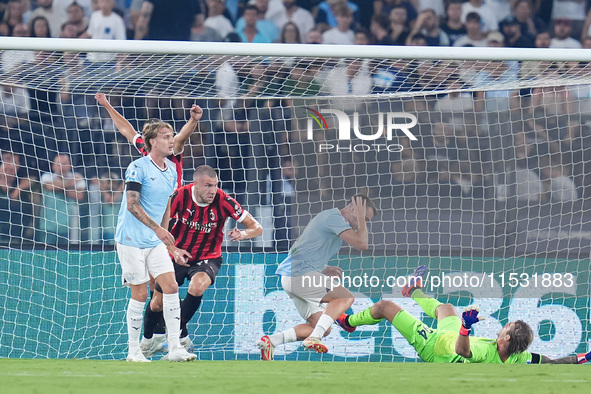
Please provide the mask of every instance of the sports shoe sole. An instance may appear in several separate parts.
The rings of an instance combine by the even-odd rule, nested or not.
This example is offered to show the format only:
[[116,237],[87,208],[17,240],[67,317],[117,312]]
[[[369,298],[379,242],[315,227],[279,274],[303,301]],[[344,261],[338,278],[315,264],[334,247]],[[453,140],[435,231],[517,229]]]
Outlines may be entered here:
[[407,284],[403,287],[402,292],[402,297],[410,297],[411,291],[415,288],[422,288],[422,283],[423,277],[427,269],[426,265],[422,265],[417,267],[413,273]]

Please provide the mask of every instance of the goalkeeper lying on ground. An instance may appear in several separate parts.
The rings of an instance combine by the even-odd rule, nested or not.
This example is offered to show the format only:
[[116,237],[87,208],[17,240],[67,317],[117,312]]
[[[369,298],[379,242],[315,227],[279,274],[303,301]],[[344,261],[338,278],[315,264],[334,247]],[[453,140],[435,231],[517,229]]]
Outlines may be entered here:
[[437,328],[433,329],[427,326],[396,304],[386,300],[381,300],[366,310],[352,315],[343,314],[336,322],[340,327],[349,332],[353,332],[357,326],[377,324],[384,318],[391,322],[394,326],[416,350],[420,358],[426,362],[449,363],[463,362],[468,363],[544,364],[572,364],[583,363],[591,360],[591,352],[553,360],[548,357],[527,351],[533,339],[533,332],[530,326],[522,320],[510,322],[498,333],[497,340],[470,336],[471,326],[480,320],[477,307],[467,307],[460,320],[452,304],[443,304],[435,299],[427,296],[421,291],[422,279],[426,270],[426,266],[420,266],[415,271],[408,285],[403,288],[402,293],[404,297],[412,297],[422,308],[428,316],[437,319]]

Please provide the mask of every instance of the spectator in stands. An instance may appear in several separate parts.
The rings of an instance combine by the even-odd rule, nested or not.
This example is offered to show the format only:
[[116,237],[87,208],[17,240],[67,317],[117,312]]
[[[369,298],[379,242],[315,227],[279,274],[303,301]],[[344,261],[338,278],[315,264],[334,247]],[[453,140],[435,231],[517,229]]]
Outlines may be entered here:
[[206,0],[206,18],[204,23],[205,27],[208,27],[215,30],[221,37],[226,37],[230,32],[234,31],[234,27],[229,19],[224,16],[225,6],[225,2],[222,0]]
[[413,35],[409,35],[409,38],[407,38],[407,45],[412,46],[428,46],[427,37],[422,33],[416,33]]
[[300,32],[297,25],[292,22],[288,22],[283,25],[283,30],[282,28],[280,42],[283,43],[288,43],[297,44],[302,43]]
[[72,25],[76,27],[77,35],[76,37],[80,37],[87,30],[88,26],[87,18],[85,16],[84,9],[76,2],[72,2],[67,8],[67,15],[68,17],[67,22],[71,23]]
[[571,37],[572,31],[572,20],[567,18],[555,18],[554,21],[554,36],[551,40],[549,48],[559,48],[580,49],[582,46],[580,42],[576,39]]
[[575,184],[571,177],[569,166],[563,164],[559,155],[552,155],[548,160],[548,156],[542,158],[540,166],[540,178],[544,186],[545,191],[549,193],[549,200],[553,202],[570,202],[578,200],[578,192]]
[[322,33],[319,29],[315,28],[308,33],[308,34],[306,38],[306,43],[311,44],[322,44],[323,42],[323,38]]
[[100,239],[108,243],[113,243],[117,223],[117,219],[120,208],[124,190],[125,190],[125,185],[120,176],[113,172],[106,172],[100,176],[99,180],[98,180],[101,199],[100,200],[100,226],[102,234]]
[[582,36],[583,29],[586,17],[586,8],[588,5],[586,0],[552,0],[552,20],[555,25],[560,20],[569,20],[571,26],[569,34],[578,41]]
[[60,9],[53,7],[53,0],[38,0],[39,7],[32,12],[29,20],[31,21],[30,25],[33,32],[33,37],[38,37],[35,35],[33,23],[38,16],[43,16],[48,22],[49,32],[51,33],[51,37],[58,38],[60,33],[62,24],[67,21],[68,17],[65,9]]
[[409,35],[409,39],[407,39],[407,45],[411,45],[411,37],[414,37],[417,33],[421,33],[425,38],[427,46],[449,46],[450,42],[449,38],[445,32],[440,29],[439,24],[439,18],[433,9],[424,9],[419,15]]
[[404,8],[406,12],[407,20],[410,22],[416,20],[418,14],[416,9],[412,2],[404,0],[374,0],[373,3],[374,10],[373,14],[376,15],[380,13],[386,15],[390,15],[393,9],[399,6]]
[[536,35],[534,43],[534,47],[537,48],[549,48],[551,41],[551,36],[550,32],[546,31],[541,31]]
[[354,33],[351,29],[351,25],[353,20],[353,12],[348,6],[343,4],[335,7],[333,11],[337,20],[337,26],[324,32],[323,35],[323,44],[338,44],[343,45],[354,44]]
[[329,0],[320,2],[317,7],[315,20],[316,26],[319,26],[323,30],[337,27],[338,23],[336,10],[345,6],[351,10],[351,21],[359,22],[359,7],[354,2],[345,0]]
[[410,31],[408,13],[406,8],[402,5],[399,4],[394,6],[389,15],[390,21],[390,39],[393,41],[394,45],[406,45],[406,41],[408,37]]
[[526,37],[535,37],[538,33],[546,30],[546,24],[537,16],[533,14],[533,6],[531,0],[518,0],[514,3],[513,12],[514,17],[518,22],[520,26],[522,35]]
[[505,46],[509,47],[518,48],[530,48],[534,46],[534,36],[528,34],[524,35],[522,31],[521,26],[517,19],[511,16],[507,18],[500,23],[500,29],[505,37]]
[[329,71],[324,87],[327,94],[334,96],[363,96],[371,93],[372,83],[367,65],[363,60],[357,59],[344,59],[341,64]]
[[298,27],[301,37],[307,37],[308,34],[315,26],[314,18],[310,12],[304,8],[297,5],[297,0],[283,0],[284,8],[281,8],[279,12],[275,13],[271,18],[271,20],[280,30],[285,26],[287,22],[293,22]]
[[[8,50],[2,50],[0,57],[3,72],[9,72],[14,71],[24,64],[34,62],[34,51]],[[24,24],[19,24],[13,28],[13,37],[30,37],[30,30],[28,25]]]
[[504,47],[505,38],[503,34],[497,31],[493,32],[490,32],[487,36],[487,46],[490,47]]
[[354,45],[368,45],[372,44],[372,39],[371,35],[368,30],[363,28],[360,28],[355,31]]
[[30,107],[30,99],[28,91],[24,88],[16,86],[8,80],[0,85],[0,115],[3,121],[0,123],[9,127],[17,127],[20,121],[28,119],[28,114]]
[[177,0],[173,1],[163,0],[144,0],[140,14],[136,24],[135,35],[135,39],[161,40],[184,41],[189,41],[191,37],[191,29],[193,25],[201,25],[203,17],[199,0]]
[[394,44],[389,35],[389,31],[388,30],[390,21],[386,15],[380,13],[373,16],[371,20],[370,26],[370,30],[372,34],[373,38],[374,44],[379,45],[392,45]]
[[451,0],[448,2],[446,2],[446,17],[444,21],[440,24],[440,28],[448,35],[450,41],[450,45],[454,45],[455,41],[462,36],[466,35],[467,32],[461,17],[462,13],[462,8],[463,0]]
[[31,239],[33,226],[33,215],[32,194],[33,180],[21,173],[20,157],[12,152],[8,151],[4,151],[1,156],[2,160],[0,164],[0,242],[13,244],[24,241],[22,239]]
[[[251,5],[256,8],[257,12],[256,19],[256,28],[262,36],[266,37],[270,42],[279,39],[280,30],[272,21],[265,19],[265,15],[269,7],[269,0],[256,0],[255,5]],[[246,17],[243,13],[243,17],[239,19],[236,23],[235,30],[238,32],[243,31],[247,22]],[[244,14],[248,8],[249,10],[250,5],[244,8]]]
[[219,42],[223,41],[223,37],[214,29],[208,26],[203,23],[199,25],[196,24],[201,23],[201,19],[199,17],[191,29],[191,41],[210,42]]
[[498,21],[494,9],[482,0],[470,0],[462,4],[462,21],[467,24],[467,18],[468,14],[472,13],[476,13],[480,16],[481,24],[480,28],[483,33],[487,33],[491,31],[495,31],[498,30]]
[[471,45],[477,47],[482,47],[487,46],[488,42],[487,39],[487,35],[483,33],[482,29],[482,25],[481,18],[479,14],[475,12],[470,12],[466,17],[465,27],[466,29],[466,35],[460,37],[455,41],[453,45],[461,47],[462,46]]
[[243,27],[239,27],[238,22],[237,24],[236,31],[244,43],[271,43],[273,40],[262,31],[258,29],[259,23],[259,10],[257,6],[253,5],[247,5],[244,10],[243,17],[241,18],[244,22]]
[[48,38],[52,37],[51,29],[48,20],[43,16],[37,16],[30,22],[31,28],[31,37]]
[[5,36],[12,36],[13,30],[16,25],[23,23],[23,14],[24,12],[22,3],[18,0],[12,0],[7,3],[2,21],[0,24],[0,35]]
[[464,90],[465,84],[457,74],[452,74],[445,80],[445,88],[449,91],[446,95],[439,95],[434,105],[434,111],[442,114],[442,119],[455,124],[461,124],[467,121],[465,119],[474,116],[474,101],[473,94]]
[[[400,155],[400,160],[392,160],[391,168],[392,180],[392,196],[412,196],[425,195],[427,188],[427,179],[425,170],[426,168],[425,161],[421,159],[414,149],[407,145]],[[401,144],[407,144],[408,139],[400,139]]]
[[289,96],[316,96],[320,94],[321,86],[315,79],[317,71],[317,68],[311,63],[301,62],[291,68],[287,79],[282,87],[282,95]]
[[64,154],[57,154],[53,160],[51,172],[43,173],[40,180],[42,188],[43,202],[39,227],[40,231],[37,235],[37,241],[48,244],[62,244],[70,242],[76,243],[80,242],[80,223],[79,204],[86,199],[86,182],[81,174],[73,171],[69,156]]
[[[87,31],[81,35],[81,38],[104,39],[113,40],[124,40],[127,38],[125,24],[121,16],[113,12],[114,4],[114,0],[99,0],[100,9],[91,14]],[[97,53],[93,53],[88,55],[90,61],[107,61],[113,57],[108,53],[105,57]]]

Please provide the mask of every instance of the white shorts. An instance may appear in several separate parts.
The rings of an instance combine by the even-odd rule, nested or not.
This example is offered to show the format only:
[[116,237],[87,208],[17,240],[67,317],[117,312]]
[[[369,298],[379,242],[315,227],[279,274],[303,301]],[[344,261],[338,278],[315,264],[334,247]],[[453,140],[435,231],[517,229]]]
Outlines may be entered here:
[[155,278],[163,273],[174,272],[174,268],[173,263],[165,245],[161,244],[152,248],[139,248],[117,243],[116,245],[122,271],[122,282],[125,286],[142,284],[149,282],[149,273]]
[[[330,290],[330,277],[318,271],[313,271],[301,276],[294,277],[286,276],[281,276],[281,283],[284,290],[292,300],[299,314],[306,320],[313,314],[319,312],[324,312],[326,306],[321,301]],[[325,284],[329,286],[327,288]]]

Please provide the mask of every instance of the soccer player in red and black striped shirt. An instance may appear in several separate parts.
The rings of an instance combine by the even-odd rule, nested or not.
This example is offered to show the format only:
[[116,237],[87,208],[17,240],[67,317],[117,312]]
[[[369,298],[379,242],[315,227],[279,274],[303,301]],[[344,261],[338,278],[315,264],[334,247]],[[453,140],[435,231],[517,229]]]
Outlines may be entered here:
[[[189,338],[186,326],[199,307],[205,290],[213,283],[222,263],[221,250],[225,222],[230,217],[244,225],[247,229],[239,230],[236,226],[227,234],[231,242],[254,238],[262,234],[263,230],[261,226],[252,215],[242,208],[238,202],[218,187],[218,176],[213,168],[203,164],[195,170],[192,184],[177,189],[172,197],[170,214],[172,226],[170,230],[175,239],[175,245],[183,248],[192,255],[188,262],[189,266],[174,264],[177,283],[182,286],[186,278],[190,280],[187,295],[181,304],[181,343],[188,349],[192,344]],[[162,293],[157,285],[145,319],[144,334],[145,339],[151,338],[159,317],[155,312],[162,310]]]
[[[182,154],[184,145],[196,128],[203,114],[202,109],[196,105],[192,105],[190,112],[190,118],[187,122],[174,137],[174,141],[173,154],[167,158],[175,163],[177,174],[177,183],[178,187],[182,186],[183,173],[182,158]],[[106,97],[104,93],[97,93],[95,96],[96,101],[105,108],[114,122],[115,126],[128,141],[133,144],[140,153],[145,156],[149,153],[145,149],[145,144],[142,137],[125,118],[114,109]]]

